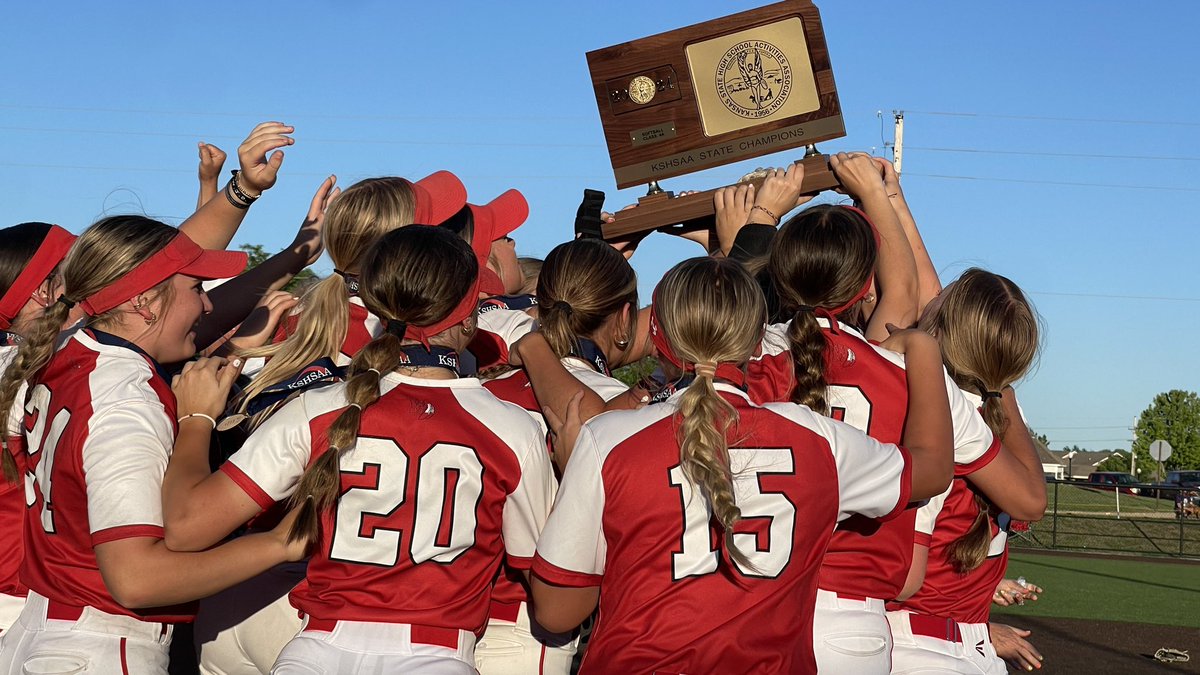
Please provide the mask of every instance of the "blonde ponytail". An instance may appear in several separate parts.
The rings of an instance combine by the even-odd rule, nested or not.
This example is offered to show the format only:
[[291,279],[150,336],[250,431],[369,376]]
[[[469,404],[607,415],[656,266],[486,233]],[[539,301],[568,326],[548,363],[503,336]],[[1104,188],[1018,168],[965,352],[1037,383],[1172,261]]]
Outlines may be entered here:
[[681,397],[675,420],[681,466],[686,476],[706,498],[722,528],[725,547],[732,559],[744,568],[754,569],[749,560],[734,544],[734,527],[741,517],[741,510],[736,502],[728,445],[738,423],[738,411],[715,390],[713,378],[720,364],[743,366],[760,344],[766,317],[766,306],[759,286],[739,263],[729,259],[697,258],[682,262],[666,273],[656,289],[654,299],[655,314],[674,357],[695,371],[697,376]]

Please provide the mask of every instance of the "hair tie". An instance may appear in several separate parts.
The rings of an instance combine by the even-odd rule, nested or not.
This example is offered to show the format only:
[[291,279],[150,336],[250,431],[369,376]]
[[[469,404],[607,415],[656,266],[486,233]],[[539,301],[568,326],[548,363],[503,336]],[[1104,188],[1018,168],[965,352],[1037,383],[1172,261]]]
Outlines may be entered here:
[[352,402],[348,404],[348,407],[352,407],[357,409],[361,412],[363,410],[363,406],[361,404]]
[[335,267],[334,272],[343,278],[345,284],[348,292],[352,295],[357,295],[360,288],[359,280],[357,275],[347,273]]
[[374,368],[369,368],[364,372],[371,372],[375,373],[377,377],[382,377],[381,373],[378,369]]
[[572,315],[574,310],[570,304],[564,301],[560,300],[555,300],[552,306],[553,309],[560,311],[569,316]]
[[56,303],[65,305],[68,310],[69,310],[75,307],[76,303],[70,300],[64,295],[60,294],[60,295],[56,301]]
[[815,306],[801,304],[796,307],[796,313],[810,313],[815,312],[816,308]]
[[984,390],[982,393],[982,397],[985,401],[990,398],[1001,399],[1002,397],[1002,393],[998,391],[992,391]]
[[711,379],[715,378],[718,365],[716,362],[709,361],[711,362],[695,363],[693,369],[697,376],[707,377]]
[[384,328],[386,334],[392,335],[401,340],[405,339],[407,331],[407,326],[406,322],[398,320],[386,320]]

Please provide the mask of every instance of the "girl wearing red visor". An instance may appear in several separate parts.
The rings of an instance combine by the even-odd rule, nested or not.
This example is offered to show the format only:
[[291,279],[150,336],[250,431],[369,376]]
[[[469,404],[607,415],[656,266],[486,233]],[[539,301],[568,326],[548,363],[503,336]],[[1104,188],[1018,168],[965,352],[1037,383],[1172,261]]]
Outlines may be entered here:
[[443,228],[412,226],[386,233],[362,260],[359,292],[366,308],[385,323],[385,331],[357,352],[347,382],[303,393],[266,420],[216,474],[209,474],[201,461],[173,462],[165,502],[182,535],[200,547],[212,544],[255,515],[289,497],[303,507],[293,536],[314,548],[305,579],[291,594],[291,603],[305,614],[304,629],[279,654],[273,673],[350,672],[474,673],[474,643],[487,621],[491,585],[504,554],[517,569],[527,569],[553,494],[553,478],[542,432],[525,411],[497,400],[474,378],[459,377],[458,356],[473,336],[481,281],[475,253],[460,238]]
[[415,182],[396,177],[371,178],[355,183],[332,200],[326,212],[322,236],[325,249],[335,266],[335,273],[320,282],[303,298],[300,311],[282,325],[276,343],[267,347],[246,351],[245,356],[269,356],[269,360],[246,389],[240,408],[254,412],[257,408],[247,405],[266,389],[287,381],[319,359],[331,361],[330,366],[345,366],[363,346],[382,333],[380,319],[367,311],[358,295],[360,262],[367,249],[383,234],[414,223],[438,225],[462,209],[466,199],[466,191],[460,180],[450,172],[439,171]]
[[[245,254],[203,250],[174,228],[140,216],[117,216],[98,221],[81,236],[62,265],[63,292],[31,327],[0,384],[0,408],[9,409],[22,383],[29,384],[23,428],[33,499],[26,519],[26,554],[20,571],[30,595],[17,623],[5,634],[0,656],[0,673],[45,672],[166,672],[172,623],[190,619],[190,609],[183,605],[303,553],[287,543],[284,528],[200,553],[179,554],[167,550],[162,541],[162,477],[173,446],[207,446],[213,426],[210,418],[221,410],[236,370],[213,359],[187,365],[172,389],[157,366],[194,356],[194,326],[210,307],[200,281],[233,276],[245,266]],[[68,312],[77,304],[89,316],[87,325],[56,341]]]
[[836,523],[854,513],[886,518],[902,511],[910,499],[936,495],[949,479],[939,448],[949,444],[950,431],[936,345],[927,335],[906,333],[914,366],[920,361],[925,376],[910,378],[912,416],[905,438],[908,450],[876,442],[855,429],[789,403],[755,406],[745,394],[745,365],[760,343],[767,307],[758,286],[740,264],[728,259],[698,258],[681,263],[666,274],[655,292],[650,331],[665,371],[692,381],[664,402],[635,411],[615,411],[595,417],[579,430],[553,511],[541,537],[533,567],[534,615],[548,630],[569,630],[600,605],[600,614],[580,673],[814,673],[811,642],[796,637],[811,634],[818,567]]
[[[57,296],[60,289],[55,272],[75,239],[73,235],[57,225],[32,222],[0,229],[0,241],[5,242],[0,252],[0,372],[6,369],[16,355],[18,346],[30,328]],[[23,552],[25,454],[21,429],[24,415],[25,386],[21,383],[2,432],[4,480],[0,485],[0,634],[16,620],[24,604],[27,590],[19,580],[18,572]]]

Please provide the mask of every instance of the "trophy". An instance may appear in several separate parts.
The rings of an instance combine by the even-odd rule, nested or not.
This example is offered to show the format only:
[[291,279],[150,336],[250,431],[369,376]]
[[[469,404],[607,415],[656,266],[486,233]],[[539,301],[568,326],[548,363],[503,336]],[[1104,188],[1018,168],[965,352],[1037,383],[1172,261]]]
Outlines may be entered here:
[[618,189],[647,183],[649,191],[636,208],[615,213],[615,222],[602,224],[600,234],[607,240],[682,223],[686,229],[710,227],[714,217],[713,190],[678,197],[658,185],[660,180],[805,145],[803,193],[813,193],[839,184],[828,166],[828,156],[815,151],[815,143],[846,135],[819,12],[811,0],[788,0],[775,4],[594,51],[586,55]]

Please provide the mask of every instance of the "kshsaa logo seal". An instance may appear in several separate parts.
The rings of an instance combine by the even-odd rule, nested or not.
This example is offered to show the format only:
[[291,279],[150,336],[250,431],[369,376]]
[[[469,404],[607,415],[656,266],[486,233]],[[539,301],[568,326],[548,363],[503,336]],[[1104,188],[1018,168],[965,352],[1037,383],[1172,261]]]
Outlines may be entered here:
[[737,43],[724,54],[718,64],[716,75],[716,86],[718,97],[729,110],[738,116],[750,119],[761,119],[771,116],[783,106],[792,89],[792,76],[791,67],[783,51],[771,43],[761,40],[752,39]]

